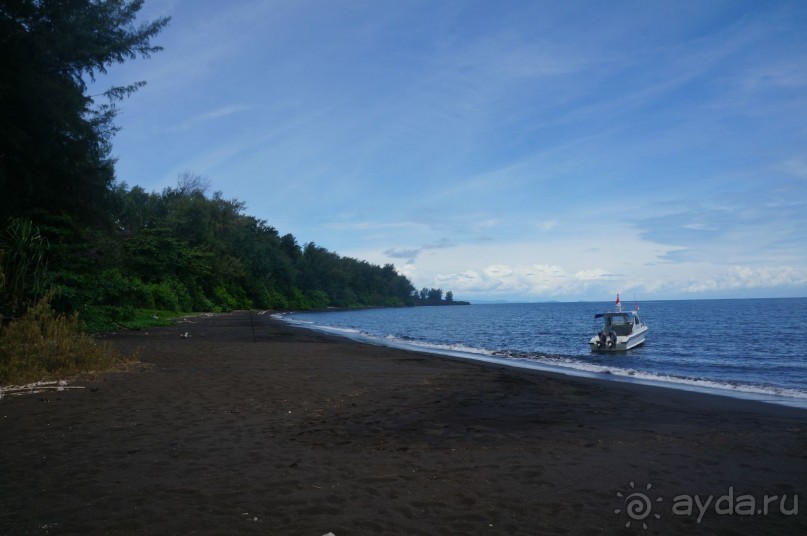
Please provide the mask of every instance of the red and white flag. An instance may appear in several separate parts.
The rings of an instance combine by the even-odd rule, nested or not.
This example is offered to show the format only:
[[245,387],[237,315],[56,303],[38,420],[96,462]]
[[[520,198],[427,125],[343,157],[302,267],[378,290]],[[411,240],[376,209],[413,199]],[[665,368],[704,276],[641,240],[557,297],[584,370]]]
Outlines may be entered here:
[[617,294],[616,301],[616,305],[619,305],[620,303],[620,299],[619,294]]

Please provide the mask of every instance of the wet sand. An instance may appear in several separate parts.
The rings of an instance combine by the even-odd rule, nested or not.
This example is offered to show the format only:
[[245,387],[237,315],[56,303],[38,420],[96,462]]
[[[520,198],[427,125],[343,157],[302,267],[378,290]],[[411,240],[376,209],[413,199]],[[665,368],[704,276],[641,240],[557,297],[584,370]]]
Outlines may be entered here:
[[165,328],[106,335],[105,339],[124,352],[139,351],[142,364],[130,371],[76,379],[77,389],[0,399],[0,534],[279,534],[283,535],[428,534],[807,534],[807,410],[658,388],[520,370],[362,344],[295,328],[259,314],[241,312]]

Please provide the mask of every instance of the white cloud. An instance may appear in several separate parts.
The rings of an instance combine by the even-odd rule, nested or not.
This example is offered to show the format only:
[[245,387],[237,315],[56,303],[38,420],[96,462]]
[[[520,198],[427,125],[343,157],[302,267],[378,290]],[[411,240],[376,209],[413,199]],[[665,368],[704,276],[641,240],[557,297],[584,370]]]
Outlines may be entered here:
[[594,269],[577,271],[574,275],[575,278],[582,281],[595,281],[607,279],[612,277],[612,275],[601,269],[598,268]]
[[459,293],[466,292],[477,294],[492,293],[510,296],[532,297],[565,295],[567,296],[583,294],[591,283],[607,278],[607,271],[598,268],[570,273],[561,266],[545,264],[517,265],[496,264],[490,265],[479,271],[469,270],[454,274],[440,274],[435,278],[439,286],[449,288]]
[[795,287],[807,285],[807,270],[788,266],[778,267],[761,267],[733,266],[723,273],[713,278],[690,283],[682,290],[692,293],[714,292],[762,288]]
[[[456,244],[449,249],[431,248],[402,248],[349,254],[381,264],[398,261],[399,270],[410,278],[416,287],[437,287],[454,291],[457,299],[605,299],[618,292],[634,292],[642,299],[716,295],[734,292],[739,295],[759,289],[807,288],[807,269],[784,264],[780,266],[726,265],[717,260],[695,262],[684,260],[674,263],[663,261],[681,248],[656,243],[641,238],[639,230],[616,226],[604,226],[557,238],[506,244],[495,242]],[[613,244],[613,236],[621,236],[618,246],[596,248],[592,244]],[[406,259],[402,269],[399,262]]]
[[[522,265],[495,264],[479,270],[471,270],[434,276],[434,284],[442,288],[453,290],[457,296],[494,298],[493,297],[532,299],[560,298],[573,299],[601,299],[616,292],[638,292],[642,297],[702,295],[750,291],[758,289],[798,288],[807,286],[807,270],[791,267],[759,267],[735,266],[723,271],[711,265],[691,265],[684,272],[659,268],[632,280],[600,268],[572,272],[561,266],[544,264]],[[691,274],[699,271],[704,274],[694,280]]]

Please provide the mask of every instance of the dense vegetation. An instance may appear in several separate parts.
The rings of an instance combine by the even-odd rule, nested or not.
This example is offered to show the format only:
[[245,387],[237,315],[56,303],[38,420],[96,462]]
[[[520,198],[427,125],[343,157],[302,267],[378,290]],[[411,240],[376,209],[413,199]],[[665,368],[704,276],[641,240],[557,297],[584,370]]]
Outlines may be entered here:
[[339,255],[312,243],[300,246],[292,234],[280,235],[276,229],[245,213],[243,202],[224,199],[220,193],[207,196],[201,180],[186,175],[177,188],[168,188],[160,193],[147,193],[141,188],[119,184],[109,190],[111,226],[99,227],[48,224],[38,228],[26,220],[10,219],[3,242],[5,273],[28,274],[27,279],[7,284],[0,294],[0,309],[8,316],[15,316],[49,288],[60,289],[51,301],[60,311],[78,311],[94,328],[125,324],[135,317],[137,309],[175,311],[223,311],[242,308],[301,309],[340,307],[413,305],[412,284],[391,265],[381,267]]
[[[291,234],[281,235],[265,222],[245,214],[243,202],[223,198],[220,192],[207,196],[204,181],[186,174],[175,188],[168,188],[160,193],[147,193],[141,188],[119,184],[109,192],[114,228],[93,233],[72,244],[59,263],[61,270],[53,273],[53,282],[63,290],[58,303],[64,309],[79,310],[92,317],[108,317],[123,323],[138,308],[178,311],[211,311],[243,308],[300,309],[413,304],[412,287],[408,279],[398,274],[392,265],[380,267],[355,259],[342,257],[312,243],[300,246]],[[82,247],[84,253],[76,255],[76,246]]]

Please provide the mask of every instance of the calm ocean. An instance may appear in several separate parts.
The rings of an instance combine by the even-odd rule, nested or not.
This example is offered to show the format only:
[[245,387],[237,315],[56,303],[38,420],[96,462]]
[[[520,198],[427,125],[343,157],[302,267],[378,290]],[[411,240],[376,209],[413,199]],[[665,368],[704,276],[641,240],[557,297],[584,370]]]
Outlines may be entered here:
[[[775,299],[654,301],[640,303],[640,317],[650,328],[645,345],[621,354],[591,354],[588,339],[602,327],[594,314],[613,309],[613,302],[500,304],[442,307],[424,307],[286,314],[278,315],[286,321],[372,343],[533,368],[619,381],[638,382],[760,400],[807,408],[807,298]],[[634,303],[625,301],[624,310],[632,310]]]

